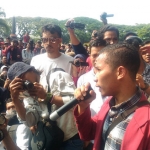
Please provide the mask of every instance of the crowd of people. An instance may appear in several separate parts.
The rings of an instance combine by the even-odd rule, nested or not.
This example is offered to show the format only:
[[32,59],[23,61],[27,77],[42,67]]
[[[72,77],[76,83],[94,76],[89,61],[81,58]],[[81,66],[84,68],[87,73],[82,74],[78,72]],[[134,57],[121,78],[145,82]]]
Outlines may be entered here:
[[[83,45],[77,37],[74,30],[68,26],[72,20],[68,20],[66,24],[70,39],[70,43],[63,45],[61,28],[57,25],[49,24],[42,27],[42,39],[35,42],[31,39],[28,33],[22,39],[0,38],[0,54],[1,58],[0,69],[0,131],[1,149],[14,150],[50,150],[108,150],[112,149],[117,150],[128,150],[132,149],[145,150],[149,150],[150,146],[149,142],[150,138],[150,106],[148,101],[150,93],[150,41],[143,42],[136,33],[128,32],[124,37],[124,41],[119,41],[119,30],[114,26],[106,24],[97,31],[95,29],[91,35],[91,39],[88,45]],[[65,113],[53,122],[62,132],[63,137],[62,141],[57,142],[50,145],[49,139],[47,138],[47,143],[43,145],[44,137],[40,142],[36,139],[41,139],[44,128],[41,124],[46,122],[50,122],[50,115],[61,107],[69,102],[74,98],[78,99],[78,104]],[[88,93],[91,97],[85,98]],[[93,88],[87,93],[89,87]],[[48,133],[43,136],[48,137]],[[43,128],[42,132],[40,128]]]

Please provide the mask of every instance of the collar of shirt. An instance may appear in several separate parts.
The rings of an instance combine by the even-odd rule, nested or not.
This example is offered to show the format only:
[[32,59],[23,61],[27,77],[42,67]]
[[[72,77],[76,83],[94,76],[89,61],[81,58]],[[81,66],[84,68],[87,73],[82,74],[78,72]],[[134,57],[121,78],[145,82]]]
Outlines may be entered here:
[[130,98],[126,101],[121,103],[122,104],[115,105],[115,98],[113,97],[110,101],[109,103],[110,109],[108,113],[110,117],[110,118],[114,118],[115,117],[119,114],[130,108],[130,107],[134,105],[140,100],[141,94],[142,94],[140,89],[137,87],[137,92]]

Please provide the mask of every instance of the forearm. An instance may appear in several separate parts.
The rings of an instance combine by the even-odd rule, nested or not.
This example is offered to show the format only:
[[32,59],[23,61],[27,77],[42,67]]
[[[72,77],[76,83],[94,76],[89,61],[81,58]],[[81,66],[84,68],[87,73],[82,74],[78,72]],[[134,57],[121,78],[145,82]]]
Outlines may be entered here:
[[26,121],[26,110],[20,100],[13,100],[13,101],[15,105],[15,107],[19,117],[20,117],[22,121]]
[[78,45],[80,42],[74,32],[75,31],[69,31],[69,34],[71,42],[73,45]]
[[15,143],[14,143],[9,135],[9,133],[5,130],[3,130],[4,136],[3,143],[6,149],[9,150],[19,150],[21,149],[17,147]]
[[51,100],[51,103],[57,105],[59,107],[67,103],[75,97],[73,95],[65,96],[60,97],[62,96],[55,96],[55,94]]
[[56,96],[54,95],[51,101],[51,103],[56,105],[60,107],[60,106],[64,105],[64,104],[63,100],[61,96]]

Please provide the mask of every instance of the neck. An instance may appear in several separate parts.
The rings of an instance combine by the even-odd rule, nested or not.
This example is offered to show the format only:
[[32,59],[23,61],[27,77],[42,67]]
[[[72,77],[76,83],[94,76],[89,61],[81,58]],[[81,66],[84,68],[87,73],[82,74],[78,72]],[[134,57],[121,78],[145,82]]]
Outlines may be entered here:
[[47,56],[50,58],[57,58],[61,56],[61,53],[59,52],[57,53],[47,53]]
[[131,81],[132,84],[124,85],[122,89],[121,87],[119,91],[116,95],[115,97],[114,95],[115,99],[115,105],[121,104],[122,103],[126,101],[134,95],[135,95],[135,94],[137,91],[136,83],[134,83],[133,85],[133,81]]
[[97,71],[95,67],[93,67],[94,74],[96,74]]

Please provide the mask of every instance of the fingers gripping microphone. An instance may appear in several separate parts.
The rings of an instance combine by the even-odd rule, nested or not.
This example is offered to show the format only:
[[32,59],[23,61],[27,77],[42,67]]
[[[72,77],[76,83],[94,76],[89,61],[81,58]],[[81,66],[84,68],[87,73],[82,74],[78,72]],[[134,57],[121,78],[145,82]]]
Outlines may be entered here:
[[[73,99],[67,103],[65,104],[55,111],[50,115],[50,119],[53,121],[55,121],[61,116],[76,105],[77,104],[80,102],[81,101],[79,101],[75,98]],[[89,88],[87,92],[86,91],[86,96],[84,98],[85,100],[89,98],[91,97],[89,96],[91,96],[89,92],[91,92],[89,91],[93,89],[90,87]]]

